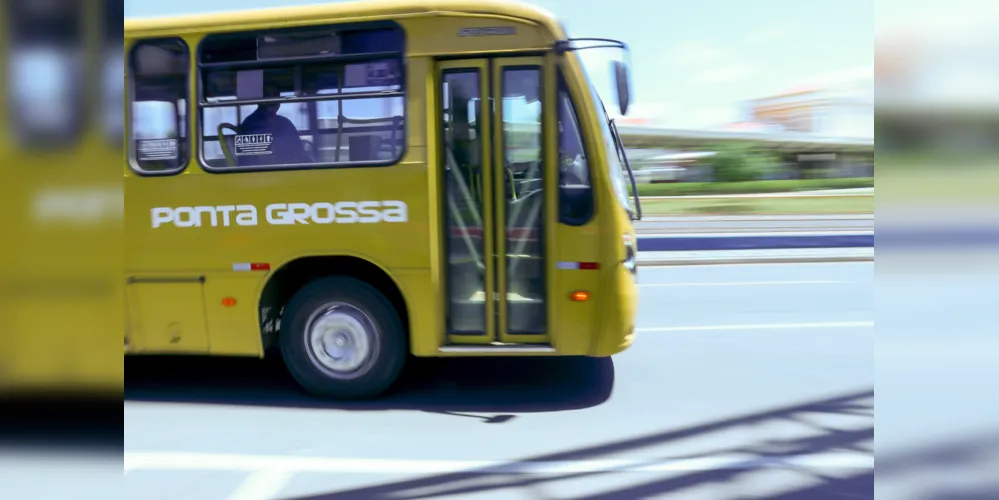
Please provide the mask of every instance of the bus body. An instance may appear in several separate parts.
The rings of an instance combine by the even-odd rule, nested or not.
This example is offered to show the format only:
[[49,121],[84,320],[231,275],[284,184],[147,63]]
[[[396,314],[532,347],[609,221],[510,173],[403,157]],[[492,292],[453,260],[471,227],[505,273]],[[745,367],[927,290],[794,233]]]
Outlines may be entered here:
[[624,171],[630,172],[616,130],[564,31],[553,17],[533,7],[496,1],[399,1],[357,2],[125,22],[126,86],[125,237],[126,354],[189,354],[259,356],[277,347],[295,378],[310,392],[333,397],[371,397],[391,386],[408,356],[611,356],[632,344],[637,306],[636,240]]
[[66,1],[44,4],[13,0],[0,5],[0,58],[4,65],[0,81],[0,165],[3,171],[2,226],[5,234],[0,253],[0,396],[40,396],[55,391],[63,398],[84,393],[114,396],[123,390],[124,374],[114,345],[122,320],[122,222],[124,202],[118,159],[122,158],[124,85],[122,78],[121,35],[116,25],[124,9],[120,1]]

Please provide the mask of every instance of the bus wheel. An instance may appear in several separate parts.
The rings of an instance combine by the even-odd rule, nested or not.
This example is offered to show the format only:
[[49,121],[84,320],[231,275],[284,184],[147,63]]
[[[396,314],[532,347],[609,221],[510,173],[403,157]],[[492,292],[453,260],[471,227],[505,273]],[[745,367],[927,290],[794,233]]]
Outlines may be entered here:
[[288,303],[281,325],[280,344],[283,358],[291,374],[302,387],[315,395],[340,399],[359,399],[376,397],[389,388],[398,378],[407,356],[404,328],[398,314],[386,297],[370,285],[357,279],[342,277],[330,277],[314,281],[298,291]]

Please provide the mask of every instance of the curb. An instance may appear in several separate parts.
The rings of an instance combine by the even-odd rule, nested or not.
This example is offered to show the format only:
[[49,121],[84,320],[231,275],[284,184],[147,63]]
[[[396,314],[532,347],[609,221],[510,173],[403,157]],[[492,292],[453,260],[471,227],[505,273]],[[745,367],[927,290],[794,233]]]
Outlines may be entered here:
[[706,234],[651,235],[638,237],[638,252],[649,251],[719,251],[742,250],[776,250],[809,249],[860,248],[872,248],[876,245],[874,232],[863,232],[848,234],[788,234],[784,235],[766,234],[742,234],[738,235],[726,234],[704,235]]
[[640,200],[675,200],[679,201],[688,200],[740,199],[774,199],[817,198],[839,198],[874,197],[874,193],[854,193],[832,194],[793,194],[771,193],[764,193],[760,194],[740,194],[718,195],[688,195],[666,196],[648,196],[644,197],[640,196]]
[[874,255],[867,255],[863,256],[823,256],[751,257],[709,258],[699,259],[695,258],[657,259],[638,259],[638,266],[639,270],[643,267],[670,266],[717,265],[752,264],[785,264],[808,263],[839,263],[862,262],[874,262]]

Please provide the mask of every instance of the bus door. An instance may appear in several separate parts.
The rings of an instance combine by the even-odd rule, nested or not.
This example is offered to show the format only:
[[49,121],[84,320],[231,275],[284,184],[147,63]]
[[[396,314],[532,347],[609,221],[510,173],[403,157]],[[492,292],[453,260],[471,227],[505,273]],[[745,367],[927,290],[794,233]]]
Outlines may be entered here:
[[438,63],[439,111],[442,127],[439,142],[443,184],[441,204],[444,211],[447,338],[450,345],[549,344],[546,269],[546,241],[543,237],[550,203],[545,186],[545,152],[542,130],[545,60],[541,57],[508,57],[504,58],[446,61]]

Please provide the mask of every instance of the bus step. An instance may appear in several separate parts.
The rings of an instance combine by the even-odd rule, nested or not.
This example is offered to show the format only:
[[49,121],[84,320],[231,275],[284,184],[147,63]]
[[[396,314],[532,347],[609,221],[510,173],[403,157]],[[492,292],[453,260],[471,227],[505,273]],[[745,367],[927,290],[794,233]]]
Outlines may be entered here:
[[552,346],[540,345],[491,343],[487,345],[478,345],[456,346],[452,345],[439,347],[438,352],[445,354],[498,354],[503,353],[526,354],[555,354],[556,350]]

